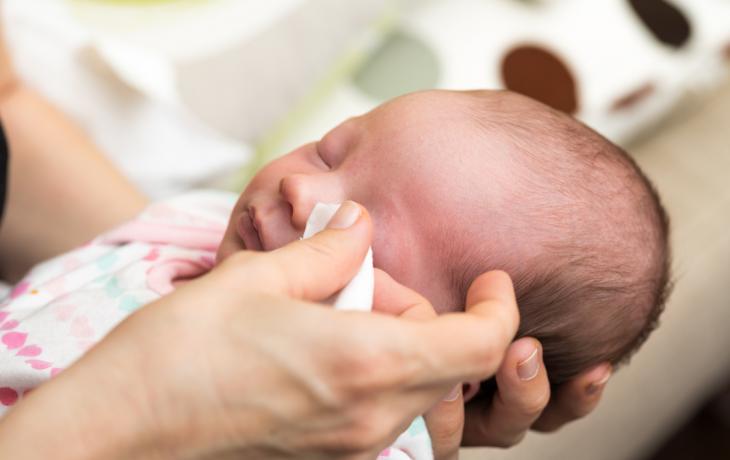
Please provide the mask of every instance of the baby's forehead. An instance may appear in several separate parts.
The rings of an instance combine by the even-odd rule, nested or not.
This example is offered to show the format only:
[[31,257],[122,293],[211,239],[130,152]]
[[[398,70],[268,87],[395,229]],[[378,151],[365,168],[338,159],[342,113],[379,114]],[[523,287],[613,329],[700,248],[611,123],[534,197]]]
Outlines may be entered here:
[[463,97],[444,92],[435,94],[428,92],[414,94],[400,97],[382,105],[365,115],[354,120],[363,127],[363,133],[368,141],[375,142],[387,149],[405,148],[403,153],[435,154],[453,152],[456,147],[481,142],[472,111],[465,102]]
[[[410,124],[425,124],[450,120],[467,122],[472,114],[471,106],[474,99],[463,92],[443,91],[432,90],[409,94],[395,98],[381,105],[367,115],[372,118],[390,123],[400,121],[400,127],[406,127]],[[403,124],[403,120],[408,122]]]
[[353,132],[360,131],[363,146],[358,153],[359,164],[377,165],[378,175],[386,175],[394,170],[402,174],[401,179],[416,187],[427,188],[437,188],[447,199],[452,198],[460,204],[460,209],[474,205],[484,193],[490,193],[493,197],[501,198],[501,190],[508,191],[514,189],[515,181],[511,179],[525,167],[516,150],[518,146],[511,135],[497,123],[488,124],[481,119],[483,109],[475,109],[474,104],[480,101],[475,96],[459,92],[429,91],[400,97],[355,120],[352,124],[358,129],[346,129]]
[[490,146],[504,150],[529,138],[544,138],[553,125],[567,122],[560,115],[546,106],[519,95],[497,91],[448,91],[432,90],[405,95],[394,99],[378,107],[357,120],[368,127],[366,131],[374,135],[389,134],[388,140],[419,142],[438,142],[475,148],[483,155],[490,153]]

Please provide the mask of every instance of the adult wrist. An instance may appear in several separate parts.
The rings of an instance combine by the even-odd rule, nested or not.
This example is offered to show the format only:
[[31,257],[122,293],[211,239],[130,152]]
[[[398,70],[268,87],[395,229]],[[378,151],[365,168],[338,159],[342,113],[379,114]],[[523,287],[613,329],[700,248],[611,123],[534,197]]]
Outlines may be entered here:
[[5,103],[8,100],[15,94],[16,94],[21,86],[21,82],[12,75],[0,78],[0,107],[2,107]]
[[9,54],[5,46],[0,27],[0,104],[6,100],[11,94],[15,92],[20,83],[20,81],[15,70]]
[[0,49],[0,106],[15,93],[21,85],[21,81],[14,70],[4,50]]

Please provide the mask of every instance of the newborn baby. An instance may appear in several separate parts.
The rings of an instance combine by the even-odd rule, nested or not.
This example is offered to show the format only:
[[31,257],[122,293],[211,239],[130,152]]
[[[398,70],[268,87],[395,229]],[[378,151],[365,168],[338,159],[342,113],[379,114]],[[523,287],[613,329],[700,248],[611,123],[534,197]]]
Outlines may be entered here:
[[522,316],[518,336],[532,335],[542,342],[550,381],[558,385],[603,360],[617,364],[629,358],[656,325],[667,293],[669,262],[667,217],[651,184],[625,152],[574,119],[523,96],[507,92],[481,91],[466,92],[430,91],[399,97],[364,115],[347,120],[314,143],[310,143],[267,165],[256,175],[239,199],[218,252],[219,260],[236,250],[273,250],[299,237],[315,203],[353,200],[363,204],[372,216],[374,265],[428,298],[440,313],[462,309],[469,284],[479,273],[500,268],[512,275]]
[[[35,267],[0,305],[0,415],[33,388],[62,370],[134,310],[170,292],[178,281],[205,274],[219,260],[238,250],[272,250],[300,237],[315,203],[354,200],[365,206],[372,217],[374,265],[427,297],[440,313],[462,309],[469,284],[481,272],[502,268],[513,277],[521,314],[519,336],[529,335],[541,340],[551,383],[560,383],[601,361],[620,363],[638,348],[655,326],[665,300],[668,281],[667,219],[653,188],[632,160],[620,149],[570,117],[524,97],[505,92],[480,91],[470,92],[429,91],[396,98],[365,115],[348,120],[316,142],[303,146],[262,168],[237,201],[230,194],[198,193],[151,205],[140,217],[71,252]],[[418,436],[423,423],[413,425],[408,432]]]

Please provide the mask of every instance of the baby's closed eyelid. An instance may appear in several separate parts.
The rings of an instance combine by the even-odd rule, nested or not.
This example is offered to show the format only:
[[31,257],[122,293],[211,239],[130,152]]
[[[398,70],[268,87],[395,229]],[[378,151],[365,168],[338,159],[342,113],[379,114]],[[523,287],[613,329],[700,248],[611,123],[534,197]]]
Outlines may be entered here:
[[317,148],[324,161],[332,167],[337,166],[337,163],[341,162],[357,141],[359,137],[359,130],[356,123],[357,117],[349,119],[342,123],[332,130],[325,134],[317,144]]
[[328,161],[324,154],[322,152],[320,148],[320,142],[316,142],[314,145],[314,150],[318,163],[321,163],[326,169],[330,170],[332,169],[332,165],[330,161]]

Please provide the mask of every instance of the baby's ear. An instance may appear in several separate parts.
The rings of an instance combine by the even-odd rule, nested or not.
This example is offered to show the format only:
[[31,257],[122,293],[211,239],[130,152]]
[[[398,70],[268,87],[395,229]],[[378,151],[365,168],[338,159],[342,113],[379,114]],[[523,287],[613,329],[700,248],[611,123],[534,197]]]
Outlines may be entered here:
[[375,287],[374,292],[373,311],[406,318],[421,319],[430,319],[436,317],[437,313],[427,299],[415,291],[397,282],[387,273],[381,269],[375,268],[374,273]]

